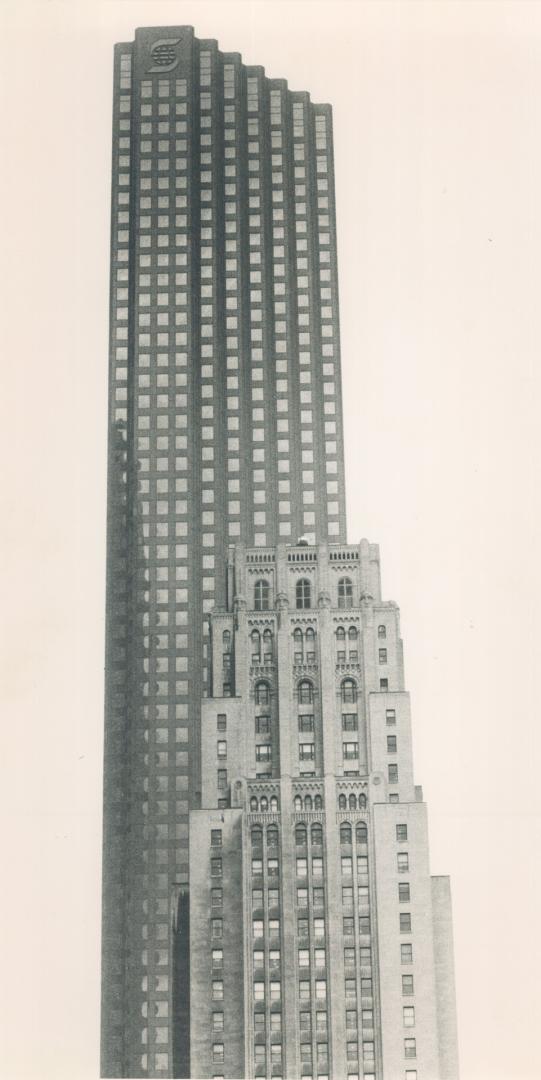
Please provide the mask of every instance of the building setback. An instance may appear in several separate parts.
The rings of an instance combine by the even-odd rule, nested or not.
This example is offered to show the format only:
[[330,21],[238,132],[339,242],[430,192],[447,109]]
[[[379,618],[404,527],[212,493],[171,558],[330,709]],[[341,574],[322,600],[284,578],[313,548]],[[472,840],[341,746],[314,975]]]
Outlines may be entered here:
[[[102,1077],[375,1077],[379,1080],[453,1080],[457,1075],[449,908],[446,879],[429,879],[423,804],[413,786],[407,712],[397,711],[397,735],[384,717],[403,690],[396,607],[387,605],[393,642],[387,689],[374,682],[373,622],[380,604],[376,548],[346,548],[346,535],[331,110],[231,54],[221,54],[215,41],[199,41],[188,26],[137,29],[134,42],[115,47],[113,138],[102,972]],[[346,740],[339,696],[346,665],[352,663],[359,725]],[[413,966],[393,950],[397,913],[412,919]],[[342,915],[339,902],[340,858],[351,861],[353,901]],[[312,736],[299,697],[306,682],[314,696]],[[348,607],[345,646],[338,648],[335,608]],[[300,617],[294,574],[309,587],[305,614]],[[332,593],[339,570],[354,590],[341,597]],[[410,851],[415,862],[404,878],[395,858]],[[403,1033],[397,1018],[402,1007],[416,1028]],[[358,632],[357,661],[347,652],[354,624]],[[266,713],[254,705],[264,683],[269,699]],[[407,826],[409,850],[389,833]],[[304,857],[307,885],[292,883]],[[356,978],[357,1006],[346,994]],[[353,1020],[359,1053],[353,1060]],[[369,937],[360,927],[371,916]]]

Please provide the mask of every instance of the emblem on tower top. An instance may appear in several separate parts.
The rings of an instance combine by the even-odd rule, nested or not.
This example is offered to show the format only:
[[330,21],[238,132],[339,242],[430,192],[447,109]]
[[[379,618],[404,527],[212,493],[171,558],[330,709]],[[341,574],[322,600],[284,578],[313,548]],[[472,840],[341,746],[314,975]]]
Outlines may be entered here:
[[181,39],[159,39],[152,44],[150,52],[153,65],[148,70],[149,73],[165,72],[174,69],[180,60],[176,49]]

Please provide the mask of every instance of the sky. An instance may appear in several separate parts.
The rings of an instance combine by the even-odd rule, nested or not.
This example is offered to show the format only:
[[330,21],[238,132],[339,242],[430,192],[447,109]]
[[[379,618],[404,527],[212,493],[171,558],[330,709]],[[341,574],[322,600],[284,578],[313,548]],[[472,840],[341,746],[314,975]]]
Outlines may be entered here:
[[333,107],[334,121],[349,541],[365,537],[381,546],[383,596],[399,603],[412,711],[416,778],[428,803],[432,873],[452,875],[461,1080],[537,1080],[541,1075],[540,914],[541,906],[541,744],[535,667],[539,657],[540,271],[541,5],[533,2],[246,2],[10,2],[0,3],[3,162],[0,173],[3,370],[1,403],[3,642],[0,809],[4,847],[1,925],[0,1075],[10,1080],[94,1080],[98,1075],[102,704],[103,696],[108,280],[112,50],[140,25],[192,24],[198,36],[210,38]]

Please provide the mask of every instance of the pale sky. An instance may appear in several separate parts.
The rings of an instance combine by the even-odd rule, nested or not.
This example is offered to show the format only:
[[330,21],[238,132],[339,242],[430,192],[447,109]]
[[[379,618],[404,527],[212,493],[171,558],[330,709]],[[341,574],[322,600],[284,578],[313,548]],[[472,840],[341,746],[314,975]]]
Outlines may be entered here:
[[100,884],[110,141],[113,43],[132,39],[136,25],[192,24],[199,37],[208,37],[334,108],[349,537],[380,543],[384,597],[401,605],[407,687],[411,691],[416,775],[428,803],[432,872],[452,875],[461,1080],[537,1080],[541,1075],[541,866],[541,749],[535,671],[540,651],[539,586],[541,127],[541,5],[534,2],[222,2],[28,2],[5,0],[0,5],[0,34],[5,107],[2,127],[3,299],[3,588],[4,643],[1,812],[4,852],[0,916],[2,935],[0,1075],[8,1080],[94,1080],[98,1077]]

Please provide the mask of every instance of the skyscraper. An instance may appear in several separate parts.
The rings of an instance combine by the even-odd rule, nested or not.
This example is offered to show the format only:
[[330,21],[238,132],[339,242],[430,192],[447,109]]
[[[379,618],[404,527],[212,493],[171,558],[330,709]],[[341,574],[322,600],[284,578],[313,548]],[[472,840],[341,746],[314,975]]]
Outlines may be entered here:
[[[389,730],[384,768],[370,711],[403,691],[396,614],[391,619],[393,658],[385,689],[365,667],[373,646],[368,641],[344,661],[329,628],[330,609],[353,606],[344,634],[372,626],[380,578],[359,573],[363,549],[346,546],[331,110],[231,54],[221,54],[215,41],[198,41],[189,27],[138,29],[134,43],[116,47],[113,134],[106,704],[104,806],[102,1076],[130,1076],[396,1076],[385,1064],[393,1020],[386,1003],[401,993],[398,985],[369,1007],[358,986],[358,1031],[364,1032],[354,1066],[341,1045],[353,1005],[340,1013],[314,1006],[310,1061],[300,1031],[310,1009],[297,1009],[291,963],[306,964],[314,995],[328,977],[333,984],[358,942],[345,920],[366,918],[363,892],[339,919],[325,860],[339,851],[334,798],[357,800],[345,824],[390,861],[396,852],[383,826],[404,802],[417,824],[421,810],[412,784],[407,717],[395,752]],[[383,995],[381,944],[375,928],[393,891],[391,868],[370,879],[358,863],[366,853],[357,851],[358,889],[371,889],[373,928],[370,946],[363,933],[350,978],[370,979]],[[304,823],[310,843],[316,826],[322,874],[317,910],[298,904],[290,880],[299,857],[290,830]],[[352,664],[359,725],[343,743],[356,758],[342,757],[342,710],[331,705],[329,664]],[[436,997],[420,1019],[426,1030],[426,1067],[415,1080],[455,1077],[440,1057]],[[420,856],[414,872],[424,930],[432,941],[424,826],[415,824]],[[452,966],[443,945],[417,985],[424,1002],[434,990],[437,970],[451,999]],[[266,899],[253,909],[251,845],[255,828],[277,881],[253,880]],[[303,681],[320,697],[312,738],[299,738],[306,710],[296,711]],[[285,608],[300,606],[289,575],[302,568],[307,625],[286,619]],[[288,1025],[281,1005],[265,1003],[278,984],[289,997]],[[267,687],[269,710],[253,712],[260,683]],[[211,978],[215,959],[226,965],[228,936],[233,967]],[[210,882],[219,864],[235,888]],[[223,1007],[211,1004],[220,984],[230,989]],[[272,968],[278,939],[289,966]],[[332,594],[338,569],[348,595]],[[317,1037],[318,1017],[325,1013],[327,1039]],[[229,857],[211,851],[219,833]],[[234,1046],[212,1028],[220,1019]],[[249,630],[245,616],[249,607],[259,613]],[[210,947],[221,922],[224,944]],[[309,658],[294,646],[299,629]],[[285,897],[270,907],[268,888]],[[312,810],[296,808],[298,799],[312,799]],[[438,889],[434,912],[447,910]],[[414,1080],[415,1067],[395,1074]],[[399,985],[410,986],[406,967]]]

